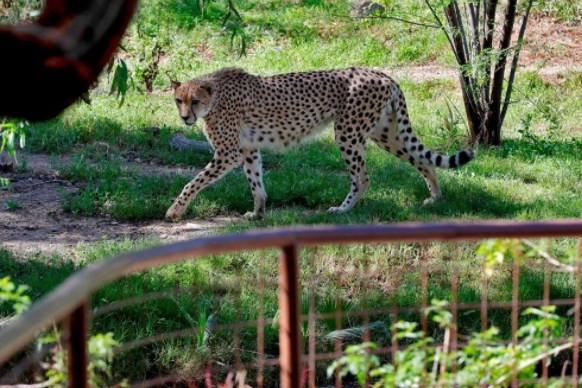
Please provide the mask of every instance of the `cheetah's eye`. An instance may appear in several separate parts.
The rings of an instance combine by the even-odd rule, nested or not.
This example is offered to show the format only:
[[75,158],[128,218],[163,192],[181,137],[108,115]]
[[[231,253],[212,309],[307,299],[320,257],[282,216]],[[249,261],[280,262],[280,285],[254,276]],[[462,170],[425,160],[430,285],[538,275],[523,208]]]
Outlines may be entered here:
[[182,104],[182,100],[180,99],[176,99],[176,103],[178,104]]
[[197,105],[199,102],[200,101],[195,99],[193,100],[192,101],[192,105]]

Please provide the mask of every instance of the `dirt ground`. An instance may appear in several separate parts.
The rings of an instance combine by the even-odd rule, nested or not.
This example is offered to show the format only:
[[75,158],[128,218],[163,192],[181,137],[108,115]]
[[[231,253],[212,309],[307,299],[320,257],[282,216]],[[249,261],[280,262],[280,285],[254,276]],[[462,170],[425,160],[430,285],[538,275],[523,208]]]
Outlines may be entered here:
[[[222,217],[205,220],[188,220],[177,223],[157,221],[138,223],[120,222],[107,217],[86,217],[63,213],[60,202],[64,192],[74,192],[80,188],[73,183],[60,178],[52,166],[53,163],[66,164],[71,158],[65,157],[56,158],[38,154],[27,154],[20,156],[26,158],[28,168],[26,173],[2,174],[11,181],[11,186],[0,188],[0,242],[1,246],[22,256],[36,253],[65,252],[79,243],[110,239],[135,238],[151,235],[170,241],[184,240],[209,234],[214,229],[222,226],[236,218]],[[133,167],[145,174],[175,174],[190,171],[193,177],[197,171],[181,168],[175,168],[137,163],[125,163],[128,168]],[[6,203],[11,200],[16,200],[22,205],[21,209],[10,211],[6,208]]]
[[[524,48],[520,56],[520,64],[525,66],[542,65],[549,67],[580,68],[582,64],[582,25],[568,25],[558,22],[554,19],[549,17],[534,17],[529,21],[526,31]],[[514,42],[517,37],[517,32],[514,36]]]
[[[568,25],[561,23],[550,17],[532,17],[528,24],[524,40],[524,45],[520,53],[519,65],[522,71],[536,71],[545,82],[560,83],[568,72],[582,72],[582,25]],[[453,68],[448,68],[433,64],[423,66],[401,67],[391,69],[392,75],[396,78],[408,78],[417,82],[430,80],[451,79],[457,80],[459,72]],[[517,39],[517,27],[513,37],[513,44]]]
[[[2,174],[13,182],[10,188],[0,187],[0,246],[23,255],[39,252],[67,252],[78,243],[107,239],[134,238],[151,234],[172,241],[188,239],[212,233],[217,227],[223,226],[234,219],[226,217],[203,220],[188,220],[177,223],[158,221],[138,223],[119,222],[107,217],[84,217],[63,213],[60,203],[62,192],[74,192],[80,188],[74,184],[60,178],[52,166],[51,156],[26,154],[28,171],[23,173]],[[533,18],[528,26],[528,34],[519,64],[529,70],[534,70],[548,82],[561,82],[563,75],[571,71],[582,72],[582,28],[578,26],[568,26],[557,22],[550,18]],[[392,68],[394,78],[407,78],[417,82],[440,79],[458,80],[457,70],[434,65]],[[128,167],[137,167],[142,174],[170,174],[177,173],[195,175],[194,169],[153,165],[133,160],[126,163]],[[22,206],[21,210],[7,211],[6,202],[16,199]],[[56,164],[70,163],[70,157],[57,157]]]

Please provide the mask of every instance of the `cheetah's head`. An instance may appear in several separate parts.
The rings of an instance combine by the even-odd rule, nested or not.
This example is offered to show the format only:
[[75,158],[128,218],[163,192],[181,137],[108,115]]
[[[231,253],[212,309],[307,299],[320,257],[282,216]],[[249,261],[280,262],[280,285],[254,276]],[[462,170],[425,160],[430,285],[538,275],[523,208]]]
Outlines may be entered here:
[[194,125],[198,118],[203,118],[207,115],[211,108],[212,96],[214,89],[214,82],[207,80],[194,80],[183,83],[172,81],[172,85],[174,92],[175,102],[179,111],[179,115],[186,125]]

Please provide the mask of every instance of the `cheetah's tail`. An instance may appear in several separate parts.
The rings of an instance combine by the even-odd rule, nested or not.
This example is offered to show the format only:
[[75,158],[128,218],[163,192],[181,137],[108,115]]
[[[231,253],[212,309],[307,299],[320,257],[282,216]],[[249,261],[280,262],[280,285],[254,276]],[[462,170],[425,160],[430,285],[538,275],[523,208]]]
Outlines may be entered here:
[[399,151],[400,157],[405,157],[407,153],[410,163],[414,165],[418,162],[424,162],[436,167],[447,168],[453,168],[461,166],[469,162],[475,157],[476,153],[473,149],[469,148],[463,150],[453,155],[442,155],[435,151],[426,148],[415,135],[412,129],[404,96],[398,85],[394,81],[392,92],[393,93],[392,106],[393,111],[397,120],[395,124],[402,142],[405,146],[403,150]]
[[473,149],[467,148],[453,155],[442,155],[434,151],[428,150],[424,152],[419,152],[419,156],[421,159],[424,158],[431,165],[443,168],[453,168],[461,166],[468,163],[475,157],[476,153]]

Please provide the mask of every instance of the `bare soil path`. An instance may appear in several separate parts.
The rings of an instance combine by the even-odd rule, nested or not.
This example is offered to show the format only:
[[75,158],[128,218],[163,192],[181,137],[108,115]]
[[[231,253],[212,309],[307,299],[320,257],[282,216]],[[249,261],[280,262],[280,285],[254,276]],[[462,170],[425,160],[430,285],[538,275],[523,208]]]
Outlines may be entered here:
[[[91,242],[107,239],[119,240],[125,238],[136,238],[153,235],[169,241],[185,240],[209,234],[214,230],[236,219],[236,217],[220,217],[204,220],[186,220],[179,223],[171,223],[163,221],[156,221],[135,223],[117,221],[108,217],[84,217],[63,212],[60,202],[64,192],[76,192],[80,187],[69,181],[61,179],[52,166],[54,162],[62,165],[71,161],[69,157],[55,157],[39,154],[26,154],[28,172],[22,173],[2,174],[11,180],[11,187],[0,188],[0,246],[15,253],[20,257],[40,252],[45,253],[57,252],[62,255],[68,252],[80,242]],[[136,163],[126,163],[126,168],[136,168],[144,174],[196,173],[192,169],[170,167]],[[20,204],[20,209],[8,210],[6,205],[10,201]]]
[[[421,82],[435,80],[458,80],[459,74],[458,70],[454,68],[445,67],[437,65],[420,65],[422,66],[402,67],[388,69],[392,77],[396,79],[409,79],[414,82]],[[542,67],[531,65],[520,68],[518,71],[535,71],[545,82],[559,84],[569,72],[582,72],[582,65],[570,64],[572,65],[545,65]]]
[[[554,83],[560,83],[568,72],[582,72],[582,25],[568,25],[560,22],[551,17],[543,16],[533,16],[528,23],[523,47],[521,51],[519,64],[521,68],[517,71],[536,71],[545,82]],[[415,82],[445,79],[458,79],[458,71],[454,68],[449,68],[433,64],[409,67],[405,66],[390,69],[395,78],[408,78]],[[513,43],[517,41],[517,29],[514,30]]]

